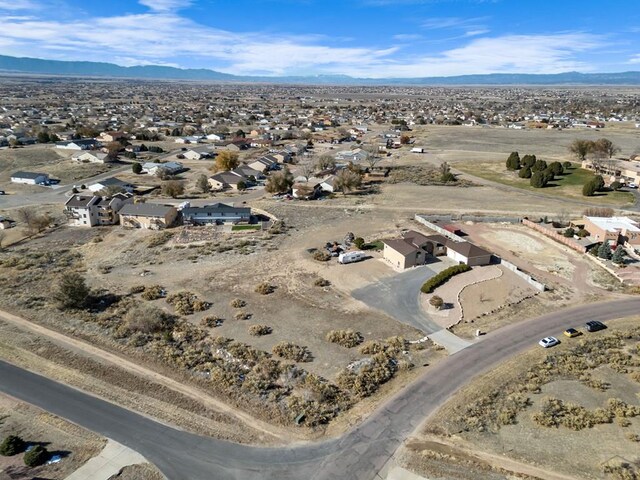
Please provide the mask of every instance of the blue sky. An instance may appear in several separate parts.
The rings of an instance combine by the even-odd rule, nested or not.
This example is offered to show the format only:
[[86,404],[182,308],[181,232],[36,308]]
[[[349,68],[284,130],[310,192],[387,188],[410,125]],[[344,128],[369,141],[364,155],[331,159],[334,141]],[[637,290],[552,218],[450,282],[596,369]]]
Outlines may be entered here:
[[341,74],[363,77],[409,77],[496,73],[555,73],[567,71],[600,72],[640,70],[640,0],[630,0],[251,0],[0,0],[0,54],[64,60],[106,61],[126,66],[152,64],[168,65],[186,68],[207,68],[240,75],[298,75]]

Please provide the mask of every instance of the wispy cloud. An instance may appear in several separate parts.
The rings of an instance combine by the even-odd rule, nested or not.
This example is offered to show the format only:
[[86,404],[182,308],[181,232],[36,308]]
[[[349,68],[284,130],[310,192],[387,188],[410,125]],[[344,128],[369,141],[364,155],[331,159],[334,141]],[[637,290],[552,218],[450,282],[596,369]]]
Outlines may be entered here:
[[0,0],[0,10],[8,11],[27,10],[31,10],[35,9],[39,6],[35,1],[29,0]]
[[488,29],[479,29],[475,30],[472,30],[465,32],[464,36],[466,37],[470,37],[482,35],[490,32],[490,30]]
[[476,28],[481,25],[489,19],[485,17],[463,18],[457,17],[434,17],[422,22],[421,26],[426,30],[438,29],[465,28]]
[[189,7],[192,3],[192,0],[139,0],[140,4],[147,7],[156,12],[168,12],[175,11]]
[[629,58],[629,59],[627,62],[627,63],[632,64],[640,64],[640,54],[636,54]]

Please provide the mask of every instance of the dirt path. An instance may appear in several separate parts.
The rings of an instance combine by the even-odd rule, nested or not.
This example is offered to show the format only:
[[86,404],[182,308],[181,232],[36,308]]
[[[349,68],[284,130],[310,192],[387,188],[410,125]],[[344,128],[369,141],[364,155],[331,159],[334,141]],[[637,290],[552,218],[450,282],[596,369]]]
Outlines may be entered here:
[[2,310],[0,310],[0,318],[20,328],[25,329],[42,336],[73,350],[80,351],[89,356],[114,365],[136,375],[188,396],[210,408],[231,416],[246,424],[250,428],[254,429],[285,442],[292,440],[292,432],[283,430],[268,424],[246,413],[237,410],[194,387],[181,383],[119,356],[98,348],[83,341],[75,339]]
[[503,469],[511,472],[523,474],[533,477],[548,480],[579,480],[579,477],[575,477],[552,471],[525,463],[500,455],[484,452],[478,450],[465,447],[443,438],[438,437],[436,438],[412,439],[406,443],[405,448],[410,451],[418,452],[421,450],[427,449],[443,455],[473,462],[479,460],[496,468]]

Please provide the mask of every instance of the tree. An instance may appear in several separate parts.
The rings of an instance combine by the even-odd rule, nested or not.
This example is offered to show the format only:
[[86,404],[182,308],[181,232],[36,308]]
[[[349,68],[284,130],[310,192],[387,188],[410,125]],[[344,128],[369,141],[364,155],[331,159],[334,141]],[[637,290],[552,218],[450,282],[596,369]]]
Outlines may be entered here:
[[269,193],[275,194],[279,194],[288,192],[291,188],[293,184],[293,176],[286,166],[285,169],[281,171],[275,172],[269,175],[265,186],[265,190]]
[[523,157],[521,161],[521,165],[524,166],[531,168],[534,166],[537,160],[536,156],[528,154]]
[[624,264],[624,260],[625,254],[624,248],[620,245],[617,245],[617,246],[611,258],[612,262],[618,265],[620,265]]
[[578,160],[583,161],[585,160],[587,155],[593,150],[593,142],[588,140],[575,139],[569,146],[568,149]]
[[595,183],[596,191],[600,191],[604,189],[605,185],[604,179],[601,175],[597,175],[591,180]]
[[564,170],[567,170],[572,167],[572,163],[568,161],[566,161],[562,163]]
[[325,154],[325,155],[320,156],[316,161],[317,169],[320,170],[325,170],[332,169],[335,167],[336,163],[334,158],[330,155]]
[[410,143],[411,139],[408,135],[401,135],[400,140],[401,145],[406,145]]
[[602,259],[611,259],[612,257],[612,252],[611,247],[608,240],[606,240],[599,246],[598,251],[598,257]]
[[12,435],[8,435],[0,445],[0,455],[5,456],[12,456],[23,452],[26,446],[26,444],[22,438],[18,436]]
[[531,178],[532,174],[531,168],[527,166],[525,166],[521,168],[518,174],[520,178],[528,179]]
[[117,158],[119,153],[122,149],[122,144],[116,141],[117,142],[112,142],[110,143],[106,146],[107,150],[107,154],[110,159],[115,159]]
[[134,162],[132,165],[132,172],[137,175],[141,174],[142,172],[142,165],[138,162]]
[[83,276],[76,272],[69,272],[63,274],[60,278],[54,291],[52,296],[61,310],[75,309],[81,309],[87,305],[90,297],[90,290],[85,281]]
[[437,309],[439,310],[444,306],[444,302],[442,298],[436,295],[433,295],[429,301],[429,303]]
[[584,185],[582,191],[583,196],[591,197],[595,194],[597,190],[595,182],[592,180],[588,180]]
[[47,228],[51,222],[51,218],[46,214],[38,215],[33,208],[29,207],[24,207],[19,209],[16,213],[18,220],[26,224],[27,228],[31,234],[36,234],[34,233],[40,232]]
[[454,174],[452,173],[451,173],[449,164],[446,162],[444,162],[440,165],[441,181],[445,183],[454,182],[457,180]]
[[308,182],[310,177],[312,177],[315,172],[315,162],[311,161],[310,162],[306,162],[300,165],[300,166],[298,170],[299,174],[304,177],[306,182]]
[[365,162],[369,167],[371,169],[375,168],[375,167],[381,160],[379,149],[376,145],[369,145],[363,149],[368,153],[366,157]]
[[613,181],[610,186],[612,190],[616,191],[620,190],[621,187],[622,189],[622,184],[618,181]]
[[551,163],[550,163],[547,168],[556,176],[562,175],[564,173],[564,169],[561,163],[556,161],[555,161]]
[[357,249],[362,249],[365,243],[365,240],[361,237],[356,237],[353,242]]
[[246,182],[242,180],[238,182],[236,188],[237,186],[237,190],[242,191],[246,190],[247,188]]
[[534,187],[535,188],[542,188],[546,186],[547,182],[546,177],[544,173],[540,171],[533,173],[530,180],[530,185]]
[[39,466],[43,464],[49,459],[50,455],[48,451],[43,446],[39,445],[35,445],[32,449],[25,453],[24,458],[24,463],[29,467],[33,468]]
[[521,164],[520,159],[518,152],[514,151],[509,156],[506,162],[506,166],[508,170],[518,170],[521,168]]
[[535,164],[533,165],[532,170],[534,172],[541,172],[547,169],[547,165],[546,161],[542,160],[536,160]]
[[208,181],[208,177],[204,174],[202,174],[197,177],[196,182],[196,188],[202,193],[208,193],[210,190],[210,185]]
[[616,153],[620,151],[620,148],[611,141],[605,138],[601,138],[594,143],[594,149],[601,152],[610,158],[612,158]]
[[337,189],[342,191],[344,195],[360,187],[362,182],[362,178],[361,175],[349,169],[342,169],[336,176],[334,182],[334,187]]
[[38,143],[49,143],[51,140],[50,136],[48,132],[43,130],[44,131],[40,131],[37,135],[37,139]]
[[575,230],[571,227],[569,227],[563,232],[563,236],[568,238],[572,238],[576,234]]
[[162,193],[172,198],[176,198],[184,193],[185,189],[183,182],[175,180],[171,180],[166,182],[162,186]]
[[229,151],[221,151],[216,157],[214,167],[213,166],[214,171],[229,171],[234,169],[238,167],[239,163],[239,158],[237,153]]

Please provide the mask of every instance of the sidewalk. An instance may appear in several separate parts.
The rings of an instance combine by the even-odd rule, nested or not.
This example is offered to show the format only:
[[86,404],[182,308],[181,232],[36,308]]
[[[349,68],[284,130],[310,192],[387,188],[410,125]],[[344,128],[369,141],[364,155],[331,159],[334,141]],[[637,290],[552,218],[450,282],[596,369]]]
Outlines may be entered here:
[[118,473],[123,467],[143,463],[147,463],[146,459],[136,452],[114,441],[109,439],[106,445],[100,454],[90,460],[65,479],[68,480],[107,480],[112,476]]

